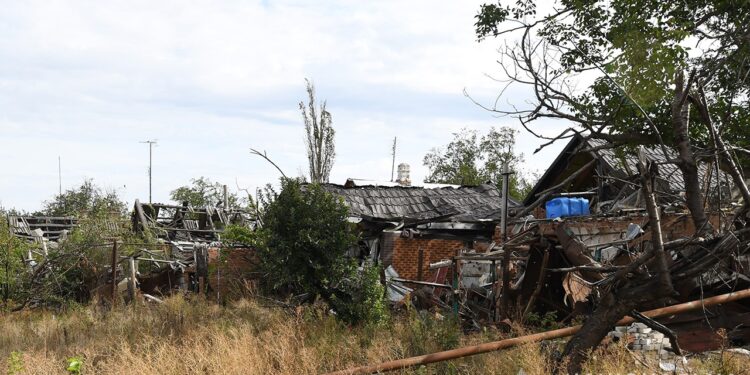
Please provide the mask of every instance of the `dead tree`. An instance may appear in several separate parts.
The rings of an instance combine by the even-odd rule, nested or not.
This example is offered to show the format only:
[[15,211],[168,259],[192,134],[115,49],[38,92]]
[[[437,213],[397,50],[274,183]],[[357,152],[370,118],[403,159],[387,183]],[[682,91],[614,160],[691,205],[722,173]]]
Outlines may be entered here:
[[324,183],[328,182],[329,177],[335,157],[335,151],[334,142],[335,132],[332,126],[332,115],[327,111],[325,100],[318,110],[316,107],[315,90],[314,85],[310,81],[306,79],[306,88],[309,100],[306,106],[304,102],[299,102],[299,107],[301,111],[305,126],[305,135],[306,149],[308,158],[310,179],[312,183]]

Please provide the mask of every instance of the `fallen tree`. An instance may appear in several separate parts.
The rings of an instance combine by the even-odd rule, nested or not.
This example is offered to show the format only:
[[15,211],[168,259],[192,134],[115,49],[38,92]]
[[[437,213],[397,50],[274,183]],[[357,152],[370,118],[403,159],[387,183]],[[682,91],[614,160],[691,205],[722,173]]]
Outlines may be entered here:
[[[606,141],[604,147],[651,145],[662,152],[661,162],[676,166],[681,176],[680,198],[695,227],[695,234],[680,247],[665,248],[660,220],[661,206],[656,194],[660,164],[641,155],[638,187],[646,208],[650,238],[648,245],[629,265],[616,270],[589,266],[585,273],[602,275],[588,278],[593,290],[595,309],[565,348],[568,366],[560,372],[579,373],[583,362],[617,321],[640,306],[670,302],[682,297],[673,286],[701,282],[707,274],[723,272],[732,275],[729,255],[745,253],[750,241],[744,231],[750,195],[740,169],[740,162],[730,150],[736,149],[727,139],[746,139],[741,128],[750,113],[747,104],[750,40],[746,25],[750,18],[750,4],[718,1],[646,1],[620,0],[604,3],[587,3],[559,0],[551,12],[539,15],[535,1],[518,2],[514,5],[486,4],[482,6],[476,22],[478,38],[503,36],[507,39],[500,64],[503,76],[500,81],[529,88],[533,97],[523,104],[482,106],[493,113],[516,118],[525,129],[545,142],[541,148],[574,135]],[[729,205],[731,197],[721,191],[720,170],[727,171],[745,203],[733,213],[729,225],[713,226],[706,209],[714,209],[722,215],[721,208]],[[547,119],[563,120],[570,125],[556,136],[545,136],[533,130],[532,124]],[[714,191],[702,187],[700,168],[712,168],[715,176]],[[582,90],[574,86],[582,72],[597,76],[594,82]],[[688,43],[698,42],[697,54],[688,55]],[[541,204],[547,197],[540,194],[534,204]]]
[[[328,375],[341,375],[368,374],[379,373],[444,361],[501,350],[528,343],[571,336],[581,331],[582,325],[570,327],[487,343],[413,357],[372,365],[342,370]],[[732,302],[750,297],[750,289],[748,289],[695,301],[648,311],[642,313],[632,312],[633,315],[650,319],[662,316],[677,314],[714,305]],[[632,316],[618,320],[615,324],[619,326],[630,324],[640,319]]]

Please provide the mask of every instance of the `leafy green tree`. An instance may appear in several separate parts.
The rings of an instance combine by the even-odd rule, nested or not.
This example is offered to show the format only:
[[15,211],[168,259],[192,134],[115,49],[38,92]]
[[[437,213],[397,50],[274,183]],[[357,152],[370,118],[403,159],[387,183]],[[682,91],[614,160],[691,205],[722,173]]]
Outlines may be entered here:
[[[712,228],[703,209],[703,200],[697,168],[699,162],[719,157],[735,180],[741,180],[733,145],[726,145],[724,139],[730,139],[742,148],[748,137],[741,124],[748,116],[747,96],[750,89],[750,40],[747,36],[747,25],[750,20],[750,2],[723,0],[702,1],[618,0],[609,2],[557,0],[549,13],[539,14],[534,0],[525,0],[509,5],[498,3],[483,5],[477,17],[476,28],[479,39],[502,35],[519,41],[504,48],[501,66],[511,84],[524,85],[533,89],[532,99],[524,103],[515,103],[510,109],[492,108],[497,113],[516,117],[526,129],[539,120],[561,119],[572,125],[555,137],[537,136],[552,141],[568,137],[573,132],[619,144],[654,144],[666,150],[672,148],[679,156],[674,162],[681,171],[685,182],[686,204],[696,225],[709,232]],[[750,191],[742,188],[745,201],[750,201]],[[584,81],[577,75],[585,71],[589,76]],[[576,86],[572,82],[590,82],[588,86]],[[696,147],[707,151],[696,153]],[[714,149],[719,151],[718,156],[711,153]]]
[[[750,21],[750,2],[733,0],[556,0],[545,14],[538,11],[536,0],[519,0],[506,5],[501,2],[482,5],[476,19],[477,36],[481,40],[489,36],[505,36],[506,44],[499,62],[509,84],[528,87],[532,94],[522,103],[490,108],[497,114],[515,117],[526,129],[549,144],[576,134],[608,141],[610,146],[650,144],[660,148],[666,161],[680,168],[684,183],[684,200],[699,236],[713,237],[717,231],[708,220],[698,166],[702,162],[712,162],[728,171],[749,207],[750,194],[738,167],[737,151],[746,148],[750,67],[750,40],[747,26]],[[564,350],[568,360],[567,373],[579,373],[583,362],[617,320],[645,302],[654,302],[674,294],[670,273],[666,266],[667,253],[657,249],[654,258],[656,278],[626,278],[620,274],[600,289],[596,310]],[[534,124],[551,119],[566,125],[557,136],[546,136],[532,130]]]
[[61,194],[56,196],[51,200],[44,202],[42,211],[40,214],[48,216],[77,216],[81,217],[96,216],[103,214],[121,216],[125,215],[126,209],[125,204],[113,190],[105,190],[95,185],[91,179],[83,181],[81,186],[67,190]]
[[423,163],[430,171],[424,182],[466,185],[477,185],[489,182],[497,184],[501,189],[503,165],[507,164],[512,172],[516,172],[510,176],[509,196],[522,200],[533,184],[520,169],[524,156],[515,152],[515,136],[517,131],[508,127],[502,127],[496,130],[493,126],[487,134],[479,138],[476,130],[463,129],[459,132],[454,134],[453,140],[445,147],[432,149],[423,159]]
[[[170,198],[177,203],[187,202],[191,207],[199,207],[223,205],[224,198],[223,195],[223,185],[217,182],[213,182],[209,179],[205,177],[200,177],[196,179],[191,179],[191,184],[177,188],[170,193]],[[229,208],[235,208],[240,206],[242,201],[235,193],[228,193],[228,198]]]
[[263,216],[263,227],[254,232],[235,228],[227,235],[230,240],[242,242],[258,249],[261,271],[266,275],[265,280],[272,290],[308,294],[311,298],[322,297],[343,321],[354,323],[380,321],[384,314],[383,290],[379,283],[378,272],[366,267],[361,273],[357,268],[356,260],[346,255],[357,243],[354,226],[347,221],[348,209],[340,198],[326,191],[318,184],[302,185],[298,179],[282,179],[282,188],[277,197],[266,206]]

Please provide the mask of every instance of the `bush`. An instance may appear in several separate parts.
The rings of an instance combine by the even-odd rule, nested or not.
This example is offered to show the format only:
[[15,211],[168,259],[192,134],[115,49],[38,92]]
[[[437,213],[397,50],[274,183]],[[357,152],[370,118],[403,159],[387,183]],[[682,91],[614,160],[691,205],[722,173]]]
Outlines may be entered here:
[[252,236],[240,233],[230,234],[230,238],[241,239],[248,242],[258,250],[260,261],[259,268],[265,275],[264,281],[271,290],[308,295],[308,302],[320,296],[336,312],[337,316],[348,323],[379,322],[383,320],[385,308],[384,296],[377,269],[366,267],[362,273],[358,272],[355,260],[347,256],[350,249],[356,246],[357,239],[353,225],[347,221],[348,211],[341,198],[328,193],[318,184],[302,185],[300,181],[292,179],[282,179],[282,192],[267,205],[263,214],[263,227]]
[[[27,306],[41,306],[59,308],[89,302],[92,296],[92,291],[106,280],[111,262],[112,238],[119,238],[118,255],[130,255],[139,249],[138,244],[145,242],[127,228],[124,221],[113,227],[107,223],[111,218],[109,213],[101,212],[96,215],[80,220],[78,226],[69,233],[66,238],[53,245],[49,244],[47,257],[34,253],[34,260],[37,264],[31,272],[25,269],[17,274],[17,285],[14,297],[18,303],[17,309]],[[33,246],[30,242],[23,246]]]
[[350,301],[340,301],[334,298],[332,302],[334,309],[342,320],[349,322],[363,322],[369,325],[378,326],[388,321],[388,307],[384,298],[385,288],[380,282],[380,274],[381,268],[378,266],[364,266],[360,272],[353,276],[354,281],[345,286],[345,290],[351,297]]
[[23,257],[28,248],[28,244],[24,241],[15,237],[10,231],[6,221],[0,219],[0,292],[4,306],[10,300],[18,299],[23,280],[18,275],[25,275],[26,273]]
[[99,187],[92,182],[94,181],[89,179],[84,181],[80,187],[70,189],[48,201],[44,201],[44,207],[40,214],[48,216],[64,216],[93,217],[104,214],[112,216],[124,216],[126,209],[125,205],[114,190],[106,190]]

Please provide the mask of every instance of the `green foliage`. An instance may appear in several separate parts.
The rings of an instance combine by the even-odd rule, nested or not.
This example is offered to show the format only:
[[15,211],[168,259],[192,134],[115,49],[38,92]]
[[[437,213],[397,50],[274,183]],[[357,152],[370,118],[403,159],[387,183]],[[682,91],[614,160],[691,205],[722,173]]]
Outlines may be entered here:
[[[209,179],[205,177],[190,180],[190,185],[182,186],[170,192],[170,199],[180,204],[187,201],[190,207],[195,207],[216,206],[222,204],[224,200],[223,195],[223,185],[217,182],[213,182]],[[242,200],[234,193],[228,193],[228,198],[229,208],[236,208],[242,205]]]
[[352,274],[354,263],[344,256],[357,241],[347,220],[347,208],[339,199],[315,184],[307,185],[303,188],[298,180],[283,179],[281,192],[275,201],[268,206],[264,218],[264,226],[257,235],[263,240],[260,249],[262,266],[268,275],[273,275],[273,288],[289,287],[294,290],[317,293],[328,290],[328,285],[341,280]]
[[261,224],[262,226],[262,219],[268,206],[272,202],[277,198],[278,194],[275,189],[271,184],[266,184],[262,189],[258,188],[255,199],[249,195],[248,198],[248,207],[250,212],[254,214]]
[[[454,349],[460,345],[462,333],[459,320],[452,314],[445,316],[427,311],[417,311],[410,305],[408,305],[408,317],[406,333],[400,337],[407,352],[402,355],[406,357],[423,355],[446,350]],[[435,373],[445,374],[446,373],[456,373],[456,369],[451,361],[436,364]]]
[[376,321],[381,320],[382,300],[375,297],[376,293],[384,294],[373,283],[375,271],[367,269],[360,275],[357,270],[355,260],[347,256],[348,251],[356,245],[357,238],[352,225],[347,222],[348,210],[340,198],[327,192],[318,184],[301,185],[299,180],[281,179],[282,190],[276,199],[267,205],[263,218],[263,227],[253,234],[236,230],[230,236],[255,244],[259,254],[261,271],[266,275],[265,281],[272,290],[306,294],[323,298],[334,310],[341,319],[350,323],[359,323],[371,319]]
[[26,272],[23,260],[24,255],[28,249],[28,243],[19,239],[12,235],[6,220],[0,220],[0,286],[4,305],[10,300],[18,299],[19,289],[22,285],[22,276]]
[[[545,106],[521,115],[524,122],[547,118],[568,119],[591,132],[605,124],[609,133],[619,135],[620,142],[651,143],[656,142],[655,131],[647,123],[637,104],[656,125],[657,131],[668,144],[673,142],[670,107],[674,99],[675,76],[694,74],[692,97],[700,89],[704,90],[713,123],[723,131],[725,139],[739,146],[748,147],[747,119],[750,115],[747,98],[750,88],[748,77],[750,54],[750,41],[747,37],[747,26],[750,21],[750,2],[731,0],[615,0],[606,2],[587,0],[556,0],[549,8],[554,10],[549,13],[537,15],[536,0],[521,0],[507,5],[499,3],[481,5],[475,25],[478,38],[523,33],[539,40],[527,40],[533,45],[541,44],[533,58],[546,61],[535,61],[533,66],[547,68],[546,77],[555,77],[556,81],[540,84],[565,95],[579,72],[596,72],[601,69],[608,77],[603,74],[587,87],[577,87],[570,98],[552,95],[546,98],[554,109]],[[691,143],[700,147],[711,147],[706,125],[693,109],[690,118]],[[511,71],[517,67],[505,67]]]
[[518,169],[523,162],[523,154],[515,153],[515,139],[516,131],[508,127],[502,127],[496,130],[493,126],[487,134],[479,138],[477,131],[464,129],[458,133],[454,133],[454,138],[446,147],[431,150],[423,159],[423,163],[430,171],[424,182],[466,185],[477,185],[489,182],[496,183],[500,188],[502,184],[502,171],[503,165],[507,164],[515,174],[511,175],[509,191],[511,196],[517,199],[522,199],[534,184]]
[[71,357],[67,359],[67,365],[66,370],[69,374],[76,375],[80,375],[82,371],[84,362],[83,358],[80,356],[74,356],[76,357]]
[[124,216],[126,211],[125,204],[120,199],[115,191],[105,190],[95,185],[91,179],[84,181],[80,187],[67,190],[60,195],[55,196],[52,200],[44,202],[41,214],[48,216],[75,216],[79,217],[95,216],[103,214],[115,216]]
[[340,287],[346,292],[348,298],[344,300],[340,300],[334,295],[332,299],[332,306],[342,320],[353,323],[357,323],[361,322],[376,327],[383,325],[388,321],[389,315],[387,303],[384,297],[385,293],[385,289],[380,280],[381,267],[377,266],[373,266],[365,265],[361,271],[349,277],[348,282]]
[[249,247],[257,247],[259,239],[257,232],[247,227],[247,226],[231,224],[225,228],[222,238],[223,242],[231,244],[237,244]]
[[537,328],[538,331],[547,331],[560,328],[563,326],[559,321],[555,312],[553,311],[549,311],[542,315],[535,312],[532,312],[525,316],[525,321],[529,326]]
[[34,258],[37,265],[31,273],[26,270],[17,274],[18,280],[15,296],[19,304],[59,308],[63,308],[89,302],[92,289],[99,285],[107,273],[111,258],[113,238],[119,238],[118,254],[127,255],[137,251],[139,244],[145,244],[142,239],[130,231],[127,222],[115,222],[115,226],[107,213],[101,213],[97,216],[90,216],[83,220],[79,221],[79,225],[57,244],[49,244],[47,257],[36,254]]
[[18,351],[12,351],[9,356],[7,360],[7,375],[14,375],[22,373],[24,369],[23,362],[23,354]]

